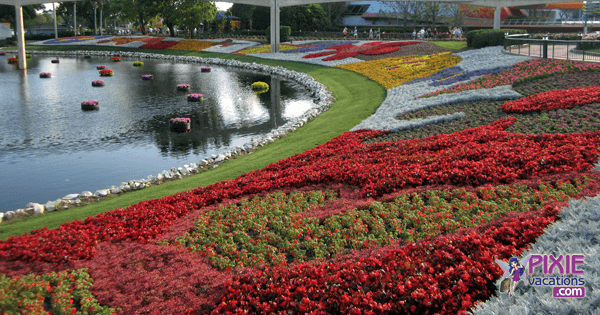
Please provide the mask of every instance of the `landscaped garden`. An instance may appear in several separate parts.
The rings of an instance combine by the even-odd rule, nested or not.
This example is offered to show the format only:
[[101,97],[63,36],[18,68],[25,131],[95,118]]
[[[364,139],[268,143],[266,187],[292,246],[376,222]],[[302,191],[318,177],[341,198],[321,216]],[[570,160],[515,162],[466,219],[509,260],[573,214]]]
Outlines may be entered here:
[[[329,87],[337,99],[328,111],[286,137],[215,169],[127,197],[123,196],[77,209],[46,214],[54,226],[36,217],[11,224],[11,235],[0,243],[0,308],[11,314],[51,311],[55,314],[267,314],[457,314],[472,310],[497,294],[495,283],[504,273],[494,261],[519,256],[557,221],[570,222],[567,201],[600,193],[600,178],[593,169],[598,160],[600,137],[598,116],[600,65],[565,61],[523,60],[512,65],[471,70],[460,67],[461,57],[420,44],[388,44],[361,50],[360,43],[314,49],[295,47],[277,56],[296,55],[296,59],[317,59],[331,68],[237,55],[226,55],[170,50],[174,54],[229,58],[278,65],[308,73]],[[403,130],[349,130],[373,114],[387,93],[387,102],[402,88],[411,89],[411,85],[420,87],[404,98],[417,103],[462,92],[491,90],[498,86],[512,85],[519,98],[444,102],[406,112],[392,119],[411,121],[459,113],[455,118]],[[370,50],[370,59],[344,64],[334,63]],[[591,315],[597,306],[575,306],[570,310]],[[596,284],[587,278],[588,298],[594,299]],[[425,51],[419,55],[398,55],[404,48]],[[548,253],[570,254],[569,248],[547,248]],[[564,306],[562,301],[549,297],[546,304]],[[597,257],[585,251],[586,263]],[[423,86],[440,91],[422,93]],[[411,105],[398,102],[397,108]]]

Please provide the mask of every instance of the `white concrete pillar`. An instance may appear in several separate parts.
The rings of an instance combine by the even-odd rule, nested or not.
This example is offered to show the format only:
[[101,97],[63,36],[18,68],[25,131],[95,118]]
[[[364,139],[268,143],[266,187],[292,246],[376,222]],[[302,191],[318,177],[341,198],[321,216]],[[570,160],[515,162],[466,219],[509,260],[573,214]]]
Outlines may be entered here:
[[57,23],[55,8],[55,4],[54,2],[52,3],[53,7],[53,17],[54,23],[55,39],[57,39],[58,38]]
[[496,6],[494,16],[494,24],[493,28],[496,29],[500,29],[501,13],[501,11],[502,7],[498,6]]
[[280,52],[280,9],[279,5],[278,0],[271,0],[271,6],[270,29],[271,52],[274,53]]
[[23,16],[22,6],[18,5],[15,5],[16,13],[16,32],[18,47],[18,65],[19,69],[26,70],[27,68],[26,60],[25,43],[24,31]]
[[74,7],[73,20],[74,26],[73,24],[74,30],[74,36],[77,36],[77,30],[76,13],[76,2],[74,2]]

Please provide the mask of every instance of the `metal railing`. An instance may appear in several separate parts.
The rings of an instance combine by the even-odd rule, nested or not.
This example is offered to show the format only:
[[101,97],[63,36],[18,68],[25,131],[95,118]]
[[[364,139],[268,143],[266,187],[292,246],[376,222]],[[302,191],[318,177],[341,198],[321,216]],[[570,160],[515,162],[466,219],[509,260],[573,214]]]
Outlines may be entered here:
[[520,55],[525,55],[534,57],[593,62],[600,62],[600,41],[578,40],[564,40],[542,39],[536,39],[519,37],[512,35],[505,37],[504,46],[505,52]]

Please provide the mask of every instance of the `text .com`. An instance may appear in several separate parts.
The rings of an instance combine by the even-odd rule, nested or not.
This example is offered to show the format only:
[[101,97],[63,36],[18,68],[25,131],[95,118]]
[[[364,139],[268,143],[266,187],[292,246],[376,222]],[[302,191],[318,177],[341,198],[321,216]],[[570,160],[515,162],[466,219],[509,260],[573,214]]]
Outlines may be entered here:
[[553,287],[553,296],[557,298],[570,298],[585,297],[585,287]]

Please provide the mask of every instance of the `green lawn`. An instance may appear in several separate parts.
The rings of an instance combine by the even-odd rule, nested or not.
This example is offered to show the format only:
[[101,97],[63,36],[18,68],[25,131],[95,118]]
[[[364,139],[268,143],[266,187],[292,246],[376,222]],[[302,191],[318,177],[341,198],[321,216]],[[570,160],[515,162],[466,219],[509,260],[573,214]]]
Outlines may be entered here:
[[461,50],[466,49],[467,47],[466,41],[428,41],[431,43],[443,48]]
[[261,63],[276,66],[281,66],[291,70],[307,73],[328,87],[337,99],[328,111],[282,139],[257,149],[253,154],[242,156],[226,162],[218,167],[184,179],[170,182],[138,191],[128,193],[100,202],[67,210],[57,211],[38,216],[34,216],[0,225],[0,238],[5,239],[10,236],[21,235],[43,227],[50,229],[57,228],[61,223],[77,220],[83,220],[87,217],[118,208],[123,208],[144,200],[160,198],[180,192],[190,190],[200,186],[206,186],[227,179],[233,179],[240,175],[310,149],[331,139],[347,131],[364,119],[372,115],[386,97],[386,91],[382,86],[357,73],[335,68],[322,67],[303,63],[284,62],[237,55],[167,50],[152,50],[89,46],[26,46],[27,50],[99,50],[122,51],[137,51],[176,55],[211,57]]

